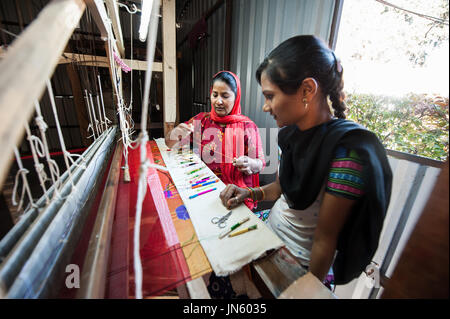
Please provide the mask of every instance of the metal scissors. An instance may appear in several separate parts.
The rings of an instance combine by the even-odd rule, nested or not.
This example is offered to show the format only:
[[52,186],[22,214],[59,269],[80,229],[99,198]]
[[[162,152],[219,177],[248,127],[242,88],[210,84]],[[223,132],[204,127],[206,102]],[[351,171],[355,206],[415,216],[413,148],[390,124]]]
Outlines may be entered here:
[[213,224],[217,224],[219,228],[224,228],[226,226],[226,222],[229,217],[232,213],[232,211],[229,211],[227,214],[219,218],[220,217],[213,217],[211,220],[211,221]]

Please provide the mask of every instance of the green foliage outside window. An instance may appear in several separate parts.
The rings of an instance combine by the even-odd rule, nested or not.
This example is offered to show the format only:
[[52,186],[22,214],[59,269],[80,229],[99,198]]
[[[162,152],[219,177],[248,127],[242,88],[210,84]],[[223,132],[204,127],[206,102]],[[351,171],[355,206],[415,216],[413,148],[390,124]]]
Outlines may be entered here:
[[384,146],[389,149],[431,158],[436,160],[445,161],[448,155],[449,147],[449,99],[445,97],[413,94],[399,98],[366,94],[354,94],[347,94],[346,102],[348,109],[347,118],[360,124],[377,134]]

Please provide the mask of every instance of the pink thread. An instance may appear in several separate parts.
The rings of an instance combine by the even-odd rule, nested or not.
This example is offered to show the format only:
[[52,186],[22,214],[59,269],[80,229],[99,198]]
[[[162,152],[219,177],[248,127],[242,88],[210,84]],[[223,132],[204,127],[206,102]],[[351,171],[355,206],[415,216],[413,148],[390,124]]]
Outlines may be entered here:
[[355,194],[359,195],[363,194],[363,191],[352,187],[347,185],[337,184],[332,182],[328,182],[327,185],[328,187],[332,188],[349,192]]
[[359,164],[352,161],[335,161],[337,162],[333,162],[331,166],[334,168],[349,168],[354,169],[358,171],[362,171],[362,165]]
[[116,62],[126,74],[127,73],[132,70],[131,69],[131,68],[124,63],[121,59],[116,53],[117,52],[113,52],[114,58]]

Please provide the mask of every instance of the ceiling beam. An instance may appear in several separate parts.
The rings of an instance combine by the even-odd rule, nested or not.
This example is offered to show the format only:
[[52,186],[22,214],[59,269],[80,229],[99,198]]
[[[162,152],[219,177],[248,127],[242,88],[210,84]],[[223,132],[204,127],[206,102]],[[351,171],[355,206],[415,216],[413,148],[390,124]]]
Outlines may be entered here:
[[[98,56],[65,52],[59,59],[58,64],[76,63],[77,65],[86,66],[109,67],[109,59],[105,56]],[[123,62],[133,70],[147,70],[147,61],[141,60],[122,59]],[[163,72],[163,64],[160,62],[153,62],[153,68],[152,72]],[[0,47],[0,60],[6,56],[8,50],[6,50]]]
[[[79,65],[91,66],[104,67],[109,67],[109,60],[107,57],[72,53],[65,53],[60,59],[58,64],[73,63],[73,62]],[[123,62],[133,70],[147,70],[147,61],[139,60],[122,59]],[[163,72],[163,67],[161,62],[153,62],[153,72]]]

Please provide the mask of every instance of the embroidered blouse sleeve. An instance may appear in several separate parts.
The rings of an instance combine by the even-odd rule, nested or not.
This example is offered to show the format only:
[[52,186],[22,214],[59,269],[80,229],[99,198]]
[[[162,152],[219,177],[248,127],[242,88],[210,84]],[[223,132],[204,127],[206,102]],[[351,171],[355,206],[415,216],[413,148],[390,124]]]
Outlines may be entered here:
[[363,163],[357,153],[353,150],[348,150],[342,147],[338,147],[336,151],[334,159],[332,160],[325,191],[339,197],[344,197],[353,200],[359,199],[364,193],[364,181],[362,173]]

